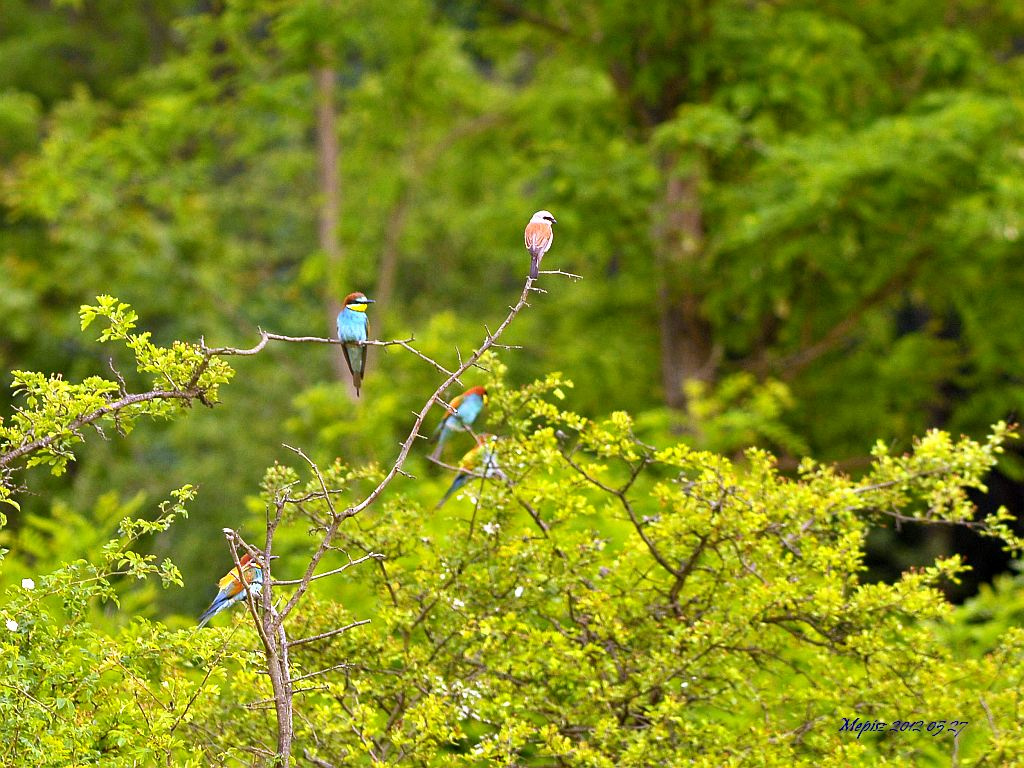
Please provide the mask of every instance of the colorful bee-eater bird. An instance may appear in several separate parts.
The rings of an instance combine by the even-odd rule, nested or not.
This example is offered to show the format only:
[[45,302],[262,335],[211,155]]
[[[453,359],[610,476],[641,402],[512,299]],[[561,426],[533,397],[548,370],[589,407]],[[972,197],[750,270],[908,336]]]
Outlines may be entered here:
[[254,595],[258,595],[262,588],[264,576],[264,567],[247,552],[239,560],[241,578],[237,567],[233,569],[218,581],[218,593],[209,607],[199,618],[199,627],[204,627],[214,615],[245,599],[246,592],[242,579],[248,586],[249,591]]
[[499,438],[489,434],[484,434],[479,436],[477,445],[465,454],[460,463],[458,472],[450,487],[434,509],[439,509],[450,497],[474,477],[495,478],[508,479],[499,466],[496,447]]
[[434,433],[437,438],[437,445],[430,458],[437,459],[441,454],[444,443],[454,431],[467,431],[475,421],[486,404],[488,399],[485,387],[481,386],[476,386],[469,389],[451,400],[450,405],[455,413],[448,413],[440,422]]
[[375,302],[360,292],[353,292],[345,298],[343,308],[339,313],[337,319],[338,338],[343,344],[343,354],[352,377],[357,396],[359,395],[366,364],[366,347],[354,342],[363,342],[368,339],[369,323],[366,313],[368,305]]
[[533,215],[525,230],[525,245],[531,256],[530,278],[537,279],[542,258],[551,246],[553,239],[553,230],[552,225],[557,221],[548,210],[540,210]]

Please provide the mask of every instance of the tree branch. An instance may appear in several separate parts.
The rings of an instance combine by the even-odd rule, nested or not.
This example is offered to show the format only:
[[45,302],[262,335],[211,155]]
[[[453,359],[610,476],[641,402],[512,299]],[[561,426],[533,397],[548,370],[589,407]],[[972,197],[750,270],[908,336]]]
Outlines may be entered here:
[[286,647],[290,648],[328,638],[341,634],[356,627],[370,623],[370,618],[356,621],[344,626],[318,635],[286,642]]
[[50,447],[56,442],[99,420],[105,416],[115,413],[140,403],[161,400],[191,400],[201,398],[206,391],[194,385],[183,389],[155,390],[149,392],[132,394],[113,401],[75,419],[59,432],[29,442],[0,455],[0,467],[6,466],[15,460],[30,453]]

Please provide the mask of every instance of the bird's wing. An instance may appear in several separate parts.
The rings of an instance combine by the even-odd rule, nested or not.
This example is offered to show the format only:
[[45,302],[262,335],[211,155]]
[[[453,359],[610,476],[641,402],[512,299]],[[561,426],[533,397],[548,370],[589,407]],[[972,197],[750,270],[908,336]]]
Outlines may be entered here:
[[478,444],[464,455],[460,464],[460,469],[467,471],[472,473],[477,464],[481,448]]
[[473,423],[483,408],[484,404],[484,399],[480,394],[475,394],[467,399],[463,407],[460,407],[459,411],[463,422],[468,425]]
[[[219,597],[222,595],[233,596],[244,590],[242,582],[238,577],[238,569],[236,567],[218,581]],[[253,584],[254,580],[262,580],[262,570],[251,562],[242,566],[242,577],[246,584]]]
[[[363,346],[355,347],[359,352],[359,366],[358,371],[361,380],[364,376],[367,358],[368,347]],[[370,325],[369,318],[364,315],[364,329],[361,341],[365,341],[369,339],[370,331]]]
[[[452,399],[449,404],[452,410],[446,408],[436,429],[434,434],[440,434],[442,430],[452,428],[448,426],[449,420],[455,418],[454,424],[458,426],[457,422],[459,422],[458,413],[460,407],[466,395],[463,393]],[[454,415],[451,411],[455,411]]]
[[222,592],[234,584],[240,587],[241,583],[238,577],[237,568],[234,568],[230,571],[218,581],[218,588],[220,592]]
[[532,222],[526,228],[524,236],[526,247],[532,254],[543,253],[550,247],[553,233],[549,225],[539,222]]

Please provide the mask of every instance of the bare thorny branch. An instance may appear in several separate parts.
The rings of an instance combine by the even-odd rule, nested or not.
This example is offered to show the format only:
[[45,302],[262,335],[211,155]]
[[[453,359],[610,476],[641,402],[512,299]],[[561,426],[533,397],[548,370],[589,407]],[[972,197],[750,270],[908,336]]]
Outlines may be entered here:
[[[259,329],[260,341],[254,346],[250,348],[219,347],[215,348],[206,348],[205,339],[201,340],[201,347],[204,353],[213,356],[253,356],[264,350],[270,341],[279,341],[291,343],[315,343],[333,345],[339,345],[343,343],[337,339],[324,337],[306,336],[296,337],[273,333]],[[452,375],[450,370],[412,346],[415,336],[411,336],[407,339],[383,340],[368,340],[360,343],[361,346],[377,346],[381,347],[398,346],[413,354],[426,362],[445,375]]]
[[[449,412],[453,410],[442,395],[453,383],[461,383],[461,376],[474,367],[488,350],[496,348],[514,348],[497,343],[504,331],[525,307],[532,292],[541,292],[528,277],[518,300],[495,331],[484,325],[485,335],[481,344],[466,358],[457,350],[459,365],[451,370],[411,346],[412,339],[363,342],[367,346],[399,346],[422,359],[444,375],[445,379],[424,402],[388,471],[375,487],[358,502],[342,509],[337,508],[333,497],[338,493],[329,488],[317,464],[300,448],[284,445],[305,461],[319,484],[321,491],[308,494],[300,500],[279,493],[272,507],[268,507],[266,538],[262,552],[245,543],[234,531],[225,531],[236,567],[241,571],[238,549],[243,549],[264,563],[264,580],[260,598],[262,614],[257,610],[255,596],[243,578],[247,606],[261,640],[274,695],[272,700],[278,719],[278,759],[285,768],[291,764],[293,729],[295,681],[332,671],[327,669],[293,678],[290,673],[288,651],[293,647],[331,638],[370,622],[365,618],[306,638],[288,640],[284,621],[295,609],[314,581],[341,573],[368,560],[375,560],[383,568],[383,554],[371,552],[340,567],[318,574],[316,570],[324,556],[333,549],[332,543],[342,523],[375,503],[398,475],[406,475],[404,465],[431,409],[438,403]],[[302,576],[297,579],[274,580],[271,576],[272,543],[286,505],[321,498],[327,507],[329,519]],[[253,348],[209,347],[201,340],[201,348],[207,362],[215,356],[249,356],[260,353],[270,342],[338,344],[337,340],[317,337],[292,337],[261,331],[259,341]],[[275,605],[273,590],[274,586],[289,586],[295,590],[280,608]],[[573,278],[578,277],[555,271]]]

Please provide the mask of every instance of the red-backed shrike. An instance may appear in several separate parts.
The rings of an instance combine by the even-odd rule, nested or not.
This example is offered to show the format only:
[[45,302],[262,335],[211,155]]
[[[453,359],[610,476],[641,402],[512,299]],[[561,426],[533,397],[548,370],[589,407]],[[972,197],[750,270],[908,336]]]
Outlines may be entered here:
[[533,215],[525,230],[525,244],[531,256],[530,279],[537,279],[541,260],[552,244],[553,238],[552,224],[556,223],[556,220],[548,210],[540,210]]

